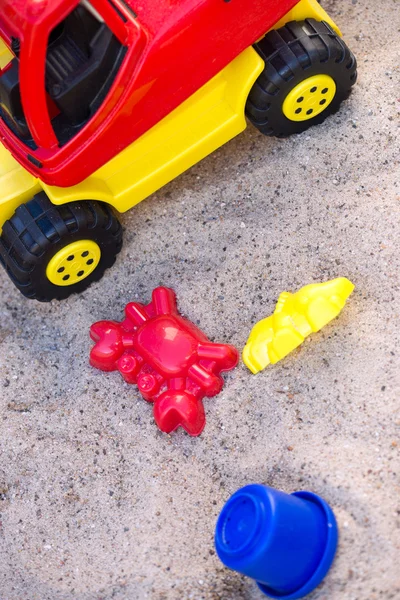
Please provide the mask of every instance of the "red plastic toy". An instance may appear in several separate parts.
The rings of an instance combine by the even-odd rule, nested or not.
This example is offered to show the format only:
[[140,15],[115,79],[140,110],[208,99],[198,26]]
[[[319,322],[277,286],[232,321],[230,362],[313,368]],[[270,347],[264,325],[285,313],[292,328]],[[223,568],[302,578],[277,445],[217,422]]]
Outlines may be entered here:
[[4,122],[0,124],[2,143],[10,149],[24,167],[48,184],[64,187],[78,184],[167,115],[215,75],[240,53],[265,34],[270,27],[296,4],[296,0],[283,0],[271,2],[254,0],[245,8],[242,2],[227,3],[222,0],[150,0],[134,2],[130,0],[91,0],[90,4],[105,22],[124,52],[117,60],[120,64],[108,94],[100,109],[67,143],[60,144],[54,128],[54,116],[59,113],[48,97],[44,86],[49,35],[81,2],[77,0],[0,0],[0,34],[11,44],[12,39],[20,39],[19,70],[21,98],[26,120],[34,142],[29,148]]
[[125,212],[246,129],[246,118],[265,135],[280,137],[300,133],[336,111],[357,79],[356,60],[341,38],[340,29],[316,0],[101,0],[0,0],[0,263],[25,297],[45,301],[64,298],[83,291],[112,265],[122,246],[122,229],[114,211]]
[[217,395],[221,390],[224,383],[220,373],[235,368],[239,359],[238,352],[233,346],[213,343],[192,323],[179,315],[174,291],[160,286],[152,292],[152,302],[145,306],[138,303],[129,303],[125,309],[126,318],[123,322],[101,321],[93,324],[90,331],[91,338],[97,343],[91,350],[90,359],[91,365],[104,371],[119,371],[127,383],[135,383],[146,400],[154,403],[154,415],[156,423],[162,431],[169,433],[181,426],[192,436],[200,435],[205,425],[205,414],[202,400],[205,396],[210,397]]

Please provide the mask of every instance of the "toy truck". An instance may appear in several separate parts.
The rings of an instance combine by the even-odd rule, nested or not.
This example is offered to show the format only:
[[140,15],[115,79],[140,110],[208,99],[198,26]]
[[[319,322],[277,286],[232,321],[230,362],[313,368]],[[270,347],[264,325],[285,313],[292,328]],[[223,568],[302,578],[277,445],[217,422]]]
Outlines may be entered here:
[[44,301],[63,298],[85,289],[113,264],[122,244],[122,229],[116,213],[126,211],[245,129],[248,120],[265,135],[286,136],[322,122],[347,96],[356,79],[356,60],[341,38],[340,30],[316,0],[70,0],[0,0],[0,259],[12,281],[26,297]]

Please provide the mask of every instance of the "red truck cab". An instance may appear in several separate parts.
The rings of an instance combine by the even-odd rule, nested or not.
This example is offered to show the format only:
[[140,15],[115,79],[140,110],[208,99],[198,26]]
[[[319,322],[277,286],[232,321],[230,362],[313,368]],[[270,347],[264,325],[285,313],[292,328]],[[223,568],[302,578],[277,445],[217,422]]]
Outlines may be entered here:
[[0,74],[0,94],[2,109],[0,124],[0,133],[4,144],[24,167],[48,184],[65,187],[79,183],[162,119],[220,71],[242,51],[253,44],[280,18],[296,4],[295,0],[266,1],[255,0],[244,7],[240,0],[149,0],[145,1],[126,0],[91,0],[90,4],[76,0],[0,0],[0,32],[16,55],[5,73]]

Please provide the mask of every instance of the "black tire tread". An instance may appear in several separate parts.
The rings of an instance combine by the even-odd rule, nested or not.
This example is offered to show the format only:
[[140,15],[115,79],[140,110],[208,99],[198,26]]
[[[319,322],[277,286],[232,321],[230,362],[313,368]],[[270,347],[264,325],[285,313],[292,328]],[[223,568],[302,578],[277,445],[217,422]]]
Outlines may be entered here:
[[[265,67],[250,92],[246,106],[246,116],[263,134],[282,137],[303,131],[313,125],[323,122],[328,115],[336,111],[341,103],[348,95],[357,78],[356,63],[355,58],[345,43],[326,22],[308,19],[300,22],[290,22],[278,30],[271,31],[254,46],[265,63]],[[309,121],[294,122],[286,118],[281,109],[285,97],[301,80],[319,73],[327,73],[334,77],[337,87],[336,95],[332,103],[321,113]]]
[[[93,282],[101,278],[105,270],[111,266],[122,246],[122,227],[112,210],[107,204],[90,200],[74,202],[58,206],[51,203],[43,191],[28,202],[19,206],[12,217],[4,223],[3,230],[0,239],[0,260],[9,276],[18,289],[27,297],[43,301],[54,299],[62,299],[75,292],[82,291]],[[85,237],[93,239],[103,247],[101,262],[92,274],[86,279],[72,286],[60,287],[48,283],[43,290],[43,282],[38,282],[35,272],[40,264],[50,255],[58,251],[62,246]]]

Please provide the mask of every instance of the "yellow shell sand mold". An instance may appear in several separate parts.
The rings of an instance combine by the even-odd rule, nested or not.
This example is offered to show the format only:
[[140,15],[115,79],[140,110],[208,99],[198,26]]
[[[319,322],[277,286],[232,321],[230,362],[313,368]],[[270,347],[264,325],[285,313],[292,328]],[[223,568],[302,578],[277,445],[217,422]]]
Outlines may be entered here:
[[79,240],[64,247],[55,254],[48,264],[46,271],[47,277],[52,284],[59,286],[67,286],[72,285],[86,278],[92,273],[99,263],[101,256],[101,250],[97,243],[91,240]]
[[336,93],[336,84],[332,77],[324,74],[320,74],[307,78],[301,82],[291,90],[284,101],[282,109],[285,116],[292,121],[306,121],[322,113],[331,103]]
[[308,285],[302,288],[296,293],[283,292],[279,297],[274,314],[260,321],[253,327],[243,352],[243,360],[247,367],[255,374],[270,364],[274,364],[283,358],[301,344],[308,335],[318,331],[333,319],[338,316],[345,304],[347,299],[354,289],[354,285],[346,278],[338,278],[327,282]]

